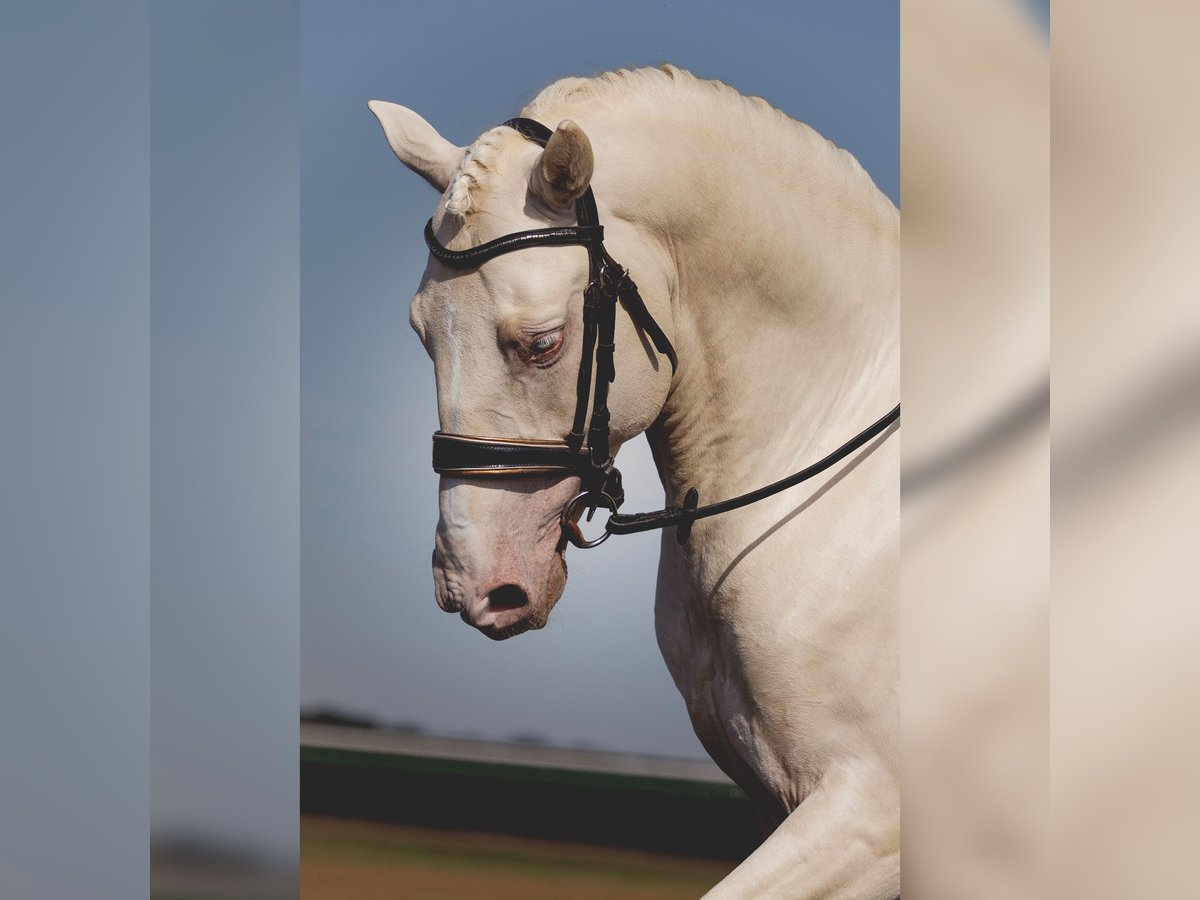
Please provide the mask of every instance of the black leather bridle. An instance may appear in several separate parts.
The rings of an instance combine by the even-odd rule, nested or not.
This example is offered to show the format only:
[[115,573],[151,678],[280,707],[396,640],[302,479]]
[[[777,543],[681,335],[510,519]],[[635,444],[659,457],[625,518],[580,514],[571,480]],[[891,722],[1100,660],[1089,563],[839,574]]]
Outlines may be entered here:
[[[607,405],[609,384],[615,379],[614,344],[616,309],[620,303],[676,371],[678,360],[671,342],[648,310],[628,272],[607,253],[592,189],[588,187],[574,203],[578,225],[529,230],[510,234],[460,252],[443,247],[434,234],[432,218],[425,226],[424,237],[432,256],[448,268],[471,269],[500,255],[535,246],[583,245],[589,253],[589,280],[584,292],[582,352],[576,387],[576,406],[571,429],[563,440],[533,440],[453,434],[439,431],[433,435],[433,469],[440,474],[455,477],[515,477],[566,471],[580,476],[583,489],[565,505],[560,518],[565,538],[579,548],[598,546],[612,534],[624,534],[676,526],[678,543],[686,543],[693,522],[756,502],[815,476],[858,449],[899,419],[900,405],[821,461],[776,483],[722,502],[699,508],[696,488],[688,489],[683,505],[649,513],[622,515],[618,511],[624,499],[621,476],[610,450],[610,415]],[[544,148],[553,132],[544,125],[529,118],[513,118],[503,123]],[[599,506],[612,512],[603,536],[587,541],[576,523],[586,508],[588,520]]]

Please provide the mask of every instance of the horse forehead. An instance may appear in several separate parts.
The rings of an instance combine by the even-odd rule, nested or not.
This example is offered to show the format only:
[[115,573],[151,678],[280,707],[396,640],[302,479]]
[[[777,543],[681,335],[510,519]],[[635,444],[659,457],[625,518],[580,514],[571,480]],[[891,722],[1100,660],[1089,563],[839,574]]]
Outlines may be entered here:
[[427,276],[413,298],[410,315],[426,343],[432,347],[440,337],[461,335],[483,318],[490,305],[484,287],[476,273],[456,274],[452,277],[440,278]]
[[587,267],[586,249],[579,247],[529,247],[489,261],[480,271],[481,282],[485,292],[491,299],[496,310],[501,313],[519,311],[531,306],[543,306],[561,301],[571,293],[576,281],[586,277]]
[[494,325],[513,319],[540,319],[563,314],[570,299],[581,291],[587,279],[587,257],[585,248],[530,247],[489,260],[477,269],[464,272],[451,271],[429,275],[413,299],[413,317],[427,330],[433,332],[452,327],[460,331],[470,330],[479,323]]
[[435,227],[445,246],[453,246],[454,234],[444,234],[441,225],[465,234],[488,228],[488,219],[507,218],[524,210],[530,174],[542,149],[510,129],[499,128],[483,134],[468,150],[446,189],[434,217]]

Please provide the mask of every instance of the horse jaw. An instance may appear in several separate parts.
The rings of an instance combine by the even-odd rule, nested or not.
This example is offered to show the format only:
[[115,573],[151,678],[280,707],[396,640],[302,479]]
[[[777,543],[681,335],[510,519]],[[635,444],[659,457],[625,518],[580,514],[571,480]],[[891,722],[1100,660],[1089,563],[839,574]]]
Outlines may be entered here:
[[578,477],[542,476],[502,480],[442,478],[439,494],[440,519],[436,530],[433,569],[436,601],[444,611],[459,614],[462,620],[495,641],[544,627],[566,584],[567,574],[559,518],[562,509],[578,489]]

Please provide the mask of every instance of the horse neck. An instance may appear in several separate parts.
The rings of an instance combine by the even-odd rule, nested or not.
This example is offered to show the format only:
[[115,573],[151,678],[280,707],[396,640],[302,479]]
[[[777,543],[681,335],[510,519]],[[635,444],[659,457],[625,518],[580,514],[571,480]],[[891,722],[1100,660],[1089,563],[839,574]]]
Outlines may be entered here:
[[[710,119],[692,133],[681,123],[659,126],[624,158],[663,161],[642,163],[644,174],[615,185],[614,214],[635,223],[670,261],[671,317],[680,366],[664,408],[648,435],[670,499],[677,503],[688,486],[699,488],[702,503],[720,500],[778,478],[833,449],[893,406],[899,395],[898,213],[856,164],[809,128],[772,113],[778,120],[761,129],[765,147],[748,147],[744,122],[719,120],[731,133],[723,140]],[[641,133],[625,126],[623,135]]]

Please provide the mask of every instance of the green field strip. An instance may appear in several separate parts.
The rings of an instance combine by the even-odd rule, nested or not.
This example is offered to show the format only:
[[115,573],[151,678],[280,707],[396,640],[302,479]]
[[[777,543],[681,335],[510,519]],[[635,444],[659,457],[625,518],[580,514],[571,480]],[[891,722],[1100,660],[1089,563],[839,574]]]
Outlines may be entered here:
[[476,761],[302,745],[300,757],[301,763],[360,769],[393,770],[432,776],[472,777],[529,784],[555,784],[595,790],[624,790],[718,801],[745,801],[746,797],[742,790],[734,785],[694,780],[560,768],[539,767],[516,764]]

